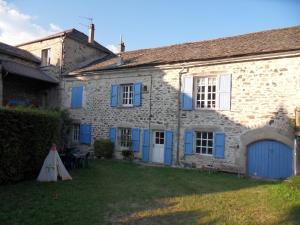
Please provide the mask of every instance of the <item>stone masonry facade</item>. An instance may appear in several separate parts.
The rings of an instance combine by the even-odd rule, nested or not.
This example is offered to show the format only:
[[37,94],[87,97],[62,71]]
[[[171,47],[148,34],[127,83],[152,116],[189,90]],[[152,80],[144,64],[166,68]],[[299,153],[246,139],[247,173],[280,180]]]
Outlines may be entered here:
[[[72,39],[67,37],[62,36],[58,37],[39,41],[26,44],[19,46],[19,48],[26,50],[35,55],[39,58],[41,57],[41,51],[44,49],[50,49],[50,65],[40,67],[42,70],[49,75],[56,77],[58,79],[60,79],[62,74],[66,74],[70,71],[75,69],[82,64],[94,59],[104,57],[108,54],[86,44]],[[60,95],[61,97],[64,90],[64,83],[60,82],[59,85],[51,89],[47,92],[48,100],[48,107],[60,107],[61,103]]]
[[50,65],[46,66],[42,68],[44,72],[46,72],[51,75],[58,77],[60,76],[60,73],[66,73],[77,68],[81,62],[85,62],[91,59],[105,57],[103,56],[107,55],[100,50],[90,47],[86,44],[76,41],[70,38],[59,37],[51,39],[35,42],[19,46],[19,48],[26,50],[30,52],[38,57],[41,57],[41,50],[50,48],[51,53],[50,54]]
[[[255,141],[263,139],[272,139],[280,141],[293,149],[293,128],[295,117],[294,109],[300,105],[300,56],[295,54],[288,57],[274,56],[268,56],[254,59],[250,58],[217,63],[207,63],[202,65],[194,63],[179,64],[151,67],[140,67],[102,71],[90,73],[83,73],[78,76],[64,76],[64,90],[62,98],[64,108],[68,108],[72,116],[77,122],[92,124],[92,140],[103,138],[108,138],[109,127],[149,128],[151,132],[157,130],[173,130],[173,155],[172,164],[181,166],[188,165],[199,167],[212,166],[222,170],[245,173],[246,167],[246,146]],[[179,97],[180,71],[183,75],[191,75],[195,77],[218,76],[222,74],[231,74],[231,110],[210,110],[194,109],[190,111],[179,110]],[[225,133],[225,155],[223,159],[217,159],[211,156],[196,154],[194,146],[192,155],[185,156],[183,150],[184,142],[183,138],[185,129],[196,131],[220,131]],[[140,107],[118,107],[112,108],[110,104],[111,84],[124,84],[142,82],[142,95]],[[70,109],[71,88],[79,85],[84,86],[83,107],[79,109]],[[135,154],[136,158],[141,158],[142,141],[140,143],[140,151]],[[120,157],[120,147],[116,145],[116,156]],[[150,162],[152,149],[150,144]],[[92,149],[92,145],[84,147]],[[180,132],[178,136],[178,126]]]

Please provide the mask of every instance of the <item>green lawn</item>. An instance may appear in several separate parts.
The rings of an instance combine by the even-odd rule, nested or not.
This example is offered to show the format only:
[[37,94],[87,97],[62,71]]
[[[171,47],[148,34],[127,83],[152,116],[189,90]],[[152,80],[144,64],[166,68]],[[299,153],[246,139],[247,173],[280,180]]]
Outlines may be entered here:
[[219,173],[211,174],[197,170],[191,170],[167,168],[147,167],[126,162],[108,161],[93,161],[88,169],[72,170],[73,181],[69,181],[54,183],[39,183],[35,181],[27,181],[14,185],[0,186],[0,224],[11,225],[86,225],[119,224],[165,224],[169,225],[178,224],[274,224],[300,224],[300,177],[295,177],[283,182],[269,182],[250,180],[231,175]]

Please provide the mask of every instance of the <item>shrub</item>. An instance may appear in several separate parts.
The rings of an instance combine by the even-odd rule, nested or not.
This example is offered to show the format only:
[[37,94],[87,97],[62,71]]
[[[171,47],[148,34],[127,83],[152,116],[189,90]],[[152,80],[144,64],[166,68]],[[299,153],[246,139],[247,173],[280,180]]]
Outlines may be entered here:
[[107,139],[101,139],[99,140],[95,140],[94,143],[94,149],[96,157],[100,158],[102,157],[107,158],[109,159],[113,157],[114,144],[109,140]]
[[130,161],[134,159],[134,154],[132,150],[123,150],[122,153],[123,158],[126,160],[130,160]]
[[15,108],[11,109],[3,108],[0,111],[0,184],[5,183],[14,182],[26,179],[31,179],[37,176],[40,169],[52,143],[59,143],[61,123],[60,112],[56,111],[44,111],[36,109],[22,108]]

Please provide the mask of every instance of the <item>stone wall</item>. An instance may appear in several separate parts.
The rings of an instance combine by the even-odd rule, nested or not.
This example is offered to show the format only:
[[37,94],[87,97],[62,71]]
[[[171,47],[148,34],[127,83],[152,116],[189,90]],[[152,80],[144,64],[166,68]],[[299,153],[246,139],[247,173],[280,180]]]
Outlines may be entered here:
[[[184,73],[196,76],[219,75],[224,73],[232,75],[231,109],[227,111],[211,110],[204,110],[180,111],[179,161],[180,165],[193,163],[198,167],[209,165],[225,170],[245,173],[245,161],[246,147],[249,141],[267,138],[278,140],[292,147],[293,139],[293,124],[295,108],[300,105],[300,57],[292,57],[238,62],[201,66],[191,66]],[[170,130],[174,131],[173,146],[173,164],[176,163],[178,116],[178,97],[180,65],[172,65],[168,68],[156,68],[152,67],[129,69],[117,71],[99,73],[94,75],[65,78],[65,90],[63,98],[64,106],[69,109],[70,103],[70,90],[72,86],[81,84],[85,86],[84,109],[70,109],[73,118],[84,123],[92,123],[92,138],[108,138],[108,127],[128,127],[149,128],[153,130]],[[183,156],[183,134],[186,129],[198,131],[225,131],[225,159],[219,159],[194,153],[190,156]],[[111,84],[131,83],[140,82],[148,87],[148,92],[142,93],[142,106],[135,108],[110,108],[110,92]],[[141,150],[136,156],[140,158]]]
[[78,67],[79,65],[92,59],[104,57],[107,53],[104,53],[100,50],[90,46],[88,43],[83,43],[70,38],[58,37],[47,40],[32,43],[20,46],[19,48],[24,49],[30,52],[35,55],[39,58],[41,58],[41,51],[44,49],[50,48],[51,54],[50,65],[41,67],[43,71],[54,76],[58,77],[60,73],[60,69],[62,69],[62,73],[66,73]]
[[60,69],[62,57],[62,45],[63,37],[60,37],[47,40],[32,43],[19,46],[19,48],[26,50],[33,54],[39,58],[41,58],[41,51],[44,49],[51,48],[50,59],[50,65],[41,67],[42,70],[48,74],[54,76],[54,77],[58,77],[60,73]]
[[[41,67],[42,71],[59,79],[61,73],[66,73],[92,60],[98,59],[107,55],[100,50],[90,46],[86,43],[79,42],[70,38],[58,37],[50,39],[23,45],[19,47],[28,51],[40,58],[42,49],[50,48],[51,53],[50,60],[50,65]],[[64,84],[60,83],[58,87],[48,90],[47,95],[47,102],[51,107],[60,106],[60,99],[61,93],[64,88]]]
[[105,53],[100,50],[90,46],[90,44],[84,44],[82,43],[69,38],[66,38],[64,42],[64,61],[63,72],[66,73],[77,68],[81,65],[86,65],[85,63],[93,61],[96,59],[99,59],[107,55],[107,53]]

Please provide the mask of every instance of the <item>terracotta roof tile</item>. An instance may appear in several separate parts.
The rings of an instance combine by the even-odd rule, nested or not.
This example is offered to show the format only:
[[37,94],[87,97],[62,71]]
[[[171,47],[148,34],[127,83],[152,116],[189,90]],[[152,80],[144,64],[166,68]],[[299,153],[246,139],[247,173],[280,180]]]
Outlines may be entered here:
[[230,37],[228,37],[211,40],[178,44],[164,47],[144,49],[125,52],[121,54],[124,64],[119,66],[117,64],[118,57],[115,55],[110,55],[104,59],[96,61],[80,69],[75,70],[71,73],[107,70],[132,67],[141,66],[167,64],[172,63],[209,60],[252,55],[267,53],[271,53],[288,51],[300,49],[300,26],[270,30]]

